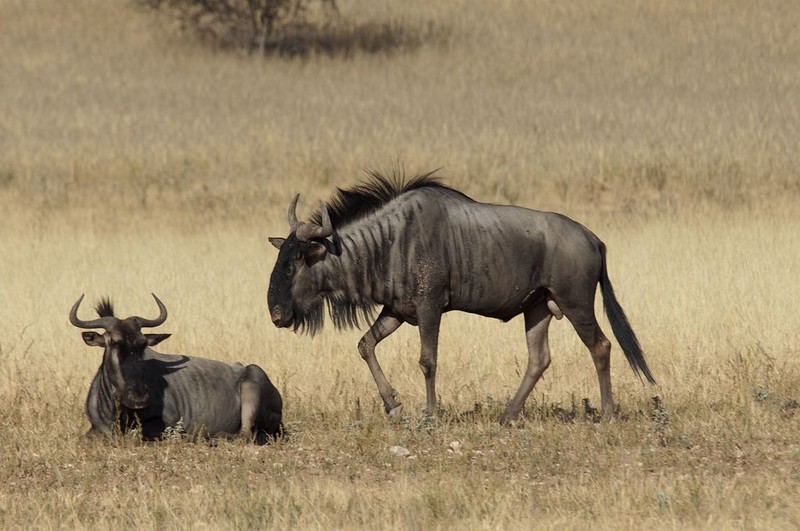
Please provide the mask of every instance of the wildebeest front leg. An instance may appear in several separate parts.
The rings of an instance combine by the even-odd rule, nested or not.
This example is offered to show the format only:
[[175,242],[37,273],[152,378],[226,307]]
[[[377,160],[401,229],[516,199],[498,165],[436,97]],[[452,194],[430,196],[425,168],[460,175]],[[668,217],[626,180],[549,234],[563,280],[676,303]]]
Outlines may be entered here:
[[529,359],[525,375],[517,392],[500,418],[501,424],[506,424],[517,419],[520,412],[526,400],[540,377],[550,364],[550,355],[548,341],[548,330],[552,315],[546,304],[539,304],[525,312],[525,325]]
[[85,433],[84,437],[87,439],[96,439],[105,437],[111,440],[114,440],[114,432],[110,429],[102,429],[93,426]]
[[403,321],[396,316],[390,311],[384,308],[375,322],[359,342],[358,347],[360,355],[367,363],[384,404],[385,411],[391,416],[397,416],[402,410],[402,404],[395,400],[396,392],[391,386],[385,376],[375,355],[375,348],[377,344],[399,328]]

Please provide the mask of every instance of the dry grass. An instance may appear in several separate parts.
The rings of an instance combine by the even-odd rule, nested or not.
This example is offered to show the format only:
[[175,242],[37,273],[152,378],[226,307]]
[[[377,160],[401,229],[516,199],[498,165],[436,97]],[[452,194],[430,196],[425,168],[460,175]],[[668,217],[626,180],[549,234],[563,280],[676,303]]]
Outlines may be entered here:
[[[798,11],[791,2],[602,2],[578,6],[539,2],[338,2],[353,23],[442,28],[447,37],[407,53],[267,60],[205,49],[125,2],[6,0],[0,3],[0,243],[0,447],[0,528],[55,528],[519,528],[797,528],[800,524],[800,362],[800,284],[797,280],[800,128]],[[378,348],[383,365],[409,415],[395,424],[384,418],[373,382],[355,349],[359,333],[327,330],[312,339],[272,328],[266,314],[266,283],[275,255],[265,237],[285,233],[285,207],[294,192],[303,191],[303,214],[317,198],[358,180],[360,168],[392,169],[401,165],[410,173],[441,166],[447,181],[479,199],[560,210],[590,225],[608,243],[610,274],[660,384],[652,389],[638,383],[615,348],[612,373],[622,417],[611,424],[595,423],[584,414],[583,397],[596,406],[599,394],[591,360],[566,322],[552,326],[553,364],[529,401],[524,422],[504,429],[493,421],[519,382],[525,361],[522,325],[448,314],[442,330],[439,381],[442,413],[438,422],[423,421],[424,388],[417,361],[417,330],[405,327]],[[84,442],[83,400],[101,353],[85,347],[65,316],[79,294],[112,296],[123,314],[153,311],[152,290],[170,309],[163,350],[262,364],[284,394],[290,439],[271,447],[123,441],[117,445]],[[388,451],[393,444],[407,447],[414,457],[397,458]]]

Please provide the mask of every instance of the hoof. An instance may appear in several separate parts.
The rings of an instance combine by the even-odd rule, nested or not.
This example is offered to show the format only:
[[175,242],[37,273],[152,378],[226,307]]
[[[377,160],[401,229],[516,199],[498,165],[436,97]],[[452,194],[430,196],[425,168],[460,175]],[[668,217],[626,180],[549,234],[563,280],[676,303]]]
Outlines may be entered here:
[[508,426],[512,426],[516,424],[517,419],[518,415],[516,414],[511,414],[507,411],[500,416],[498,420],[501,425]]
[[388,414],[390,418],[397,418],[401,415],[403,408],[403,406],[404,405],[400,404],[388,411]]

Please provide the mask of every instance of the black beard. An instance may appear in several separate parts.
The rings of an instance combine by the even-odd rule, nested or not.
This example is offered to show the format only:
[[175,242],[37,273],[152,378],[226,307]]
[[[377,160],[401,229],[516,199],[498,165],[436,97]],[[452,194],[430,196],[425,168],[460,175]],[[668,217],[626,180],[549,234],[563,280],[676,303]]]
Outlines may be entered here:
[[341,295],[326,297],[327,304],[329,313],[333,321],[334,325],[337,329],[360,328],[362,322],[369,325],[374,319],[375,304],[370,300],[355,300]]
[[324,324],[323,299],[319,299],[307,308],[303,309],[295,308],[294,313],[294,318],[293,329],[295,332],[306,333],[313,336],[322,328]]

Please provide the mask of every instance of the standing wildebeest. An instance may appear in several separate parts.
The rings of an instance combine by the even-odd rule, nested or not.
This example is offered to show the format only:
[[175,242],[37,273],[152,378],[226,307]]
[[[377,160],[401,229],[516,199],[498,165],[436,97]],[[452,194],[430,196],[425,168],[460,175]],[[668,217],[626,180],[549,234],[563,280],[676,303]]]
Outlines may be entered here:
[[515,420],[538,379],[550,364],[548,329],[552,317],[566,315],[592,355],[599,379],[603,417],[610,418],[614,410],[610,374],[610,342],[600,329],[594,311],[595,288],[599,282],[609,322],[633,371],[654,382],[637,340],[616,297],[607,274],[605,245],[588,229],[563,215],[511,206],[480,203],[434,180],[429,172],[403,184],[372,173],[373,180],[340,192],[331,202],[323,203],[310,222],[298,222],[296,214],[297,195],[289,206],[290,236],[269,239],[280,251],[270,280],[268,302],[274,325],[315,332],[323,323],[323,302],[327,304],[336,327],[358,325],[360,318],[368,319],[375,305],[384,305],[378,317],[358,344],[359,352],[368,365],[388,414],[397,414],[401,407],[375,356],[375,346],[405,322],[419,327],[421,342],[420,365],[426,381],[427,414],[434,414],[438,335],[443,312],[459,310],[508,321],[519,314],[524,314],[529,356],[527,369],[518,391],[499,419],[504,423]]
[[256,365],[230,364],[203,358],[159,353],[149,348],[168,338],[171,334],[144,334],[140,329],[162,325],[167,317],[167,310],[161,301],[153,294],[160,311],[157,319],[146,319],[136,316],[120,319],[114,316],[113,306],[108,299],[101,300],[96,308],[99,318],[91,321],[82,321],[76,316],[83,294],[70,310],[69,319],[74,326],[84,329],[104,329],[104,333],[82,332],[86,345],[104,347],[103,361],[91,385],[86,401],[85,410],[92,426],[87,436],[105,435],[113,438],[113,429],[116,422],[123,432],[140,424],[143,438],[147,440],[159,439],[166,429],[182,425],[185,432],[193,436],[233,438],[239,436],[263,444],[271,437],[277,437],[281,432],[282,398],[264,371]]

